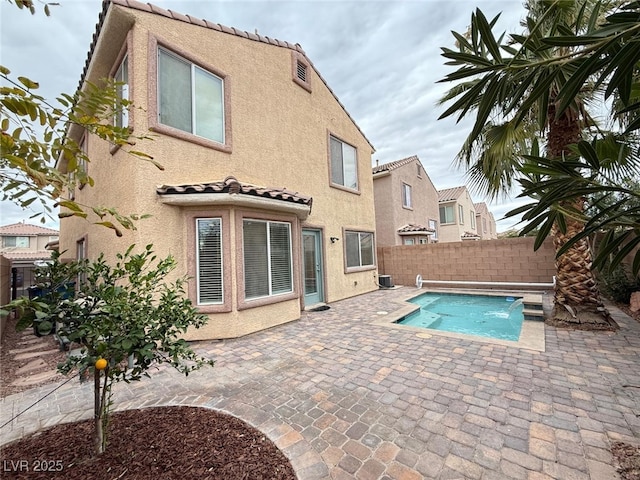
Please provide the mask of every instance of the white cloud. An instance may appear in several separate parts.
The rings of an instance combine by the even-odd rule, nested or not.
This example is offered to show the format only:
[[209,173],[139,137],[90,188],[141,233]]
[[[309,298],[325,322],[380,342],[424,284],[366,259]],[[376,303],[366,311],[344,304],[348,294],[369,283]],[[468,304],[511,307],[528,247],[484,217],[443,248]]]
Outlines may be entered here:
[[[440,189],[465,184],[464,172],[452,169],[452,163],[470,127],[467,122],[457,125],[453,119],[436,120],[444,109],[436,104],[448,85],[435,83],[450,71],[440,53],[440,47],[453,47],[454,39],[450,31],[464,32],[477,5],[489,19],[500,12],[504,12],[498,25],[500,30],[517,31],[524,12],[521,1],[480,0],[358,1],[171,1],[159,0],[150,2],[161,7],[237,28],[301,45],[311,60],[377,150],[373,157],[383,163],[414,155],[419,156],[436,187]],[[61,0],[61,7],[52,7],[52,16],[47,18],[40,10],[34,17],[7,2],[0,2],[1,27],[0,42],[0,62],[16,73],[41,82],[43,95],[50,99],[62,92],[73,92],[78,84],[101,7],[95,0]],[[2,202],[2,224],[24,219],[29,216],[6,202]],[[507,202],[489,205],[497,219],[509,207]]]

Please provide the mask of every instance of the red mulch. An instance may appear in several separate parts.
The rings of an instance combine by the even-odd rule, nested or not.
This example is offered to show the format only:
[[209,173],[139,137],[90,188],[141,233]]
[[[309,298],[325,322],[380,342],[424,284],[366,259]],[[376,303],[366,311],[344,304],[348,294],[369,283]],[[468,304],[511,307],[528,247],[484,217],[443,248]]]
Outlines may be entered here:
[[[93,455],[93,421],[58,425],[3,447],[0,453],[3,468],[2,477],[16,479],[58,479],[73,480],[158,479],[283,480],[295,480],[296,476],[288,459],[263,433],[234,417],[204,408],[171,406],[141,409],[112,413],[109,426],[109,444],[105,452],[98,457]],[[44,468],[55,471],[39,471]]]

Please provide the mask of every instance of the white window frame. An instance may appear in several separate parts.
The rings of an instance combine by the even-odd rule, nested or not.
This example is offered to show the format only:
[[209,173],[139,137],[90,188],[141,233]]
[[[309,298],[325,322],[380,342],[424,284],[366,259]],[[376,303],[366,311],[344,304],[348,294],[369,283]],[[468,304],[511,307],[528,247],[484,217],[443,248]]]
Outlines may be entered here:
[[[243,234],[242,243],[243,247],[244,281],[244,289],[243,296],[245,301],[251,301],[288,295],[294,292],[294,284],[292,234],[292,227],[291,222],[260,219],[258,218],[245,217],[242,221],[242,230]],[[268,284],[268,293],[264,295],[247,296],[247,257],[245,239],[244,235],[246,222],[251,222],[264,223],[266,227],[266,242],[267,276],[266,280]],[[271,224],[286,225],[288,236],[288,251],[289,261],[288,265],[289,269],[288,273],[290,281],[289,289],[285,291],[280,291],[274,292],[273,289],[274,278],[273,273],[271,231]]]
[[[157,53],[157,120],[159,124],[165,127],[172,128],[203,139],[223,145],[226,141],[225,95],[225,79],[200,66],[184,57],[179,55],[167,48],[158,46]],[[171,125],[162,121],[162,115],[163,109],[161,95],[162,84],[161,79],[162,70],[161,63],[161,56],[163,54],[186,64],[190,67],[190,82],[191,122],[190,130],[185,129]],[[220,96],[219,100],[220,110],[220,116],[219,121],[221,122],[220,137],[213,138],[196,133],[198,129],[197,114],[197,108],[198,100],[196,97],[196,87],[194,79],[197,72],[201,72],[211,78],[218,80],[220,84]]]
[[[10,248],[29,248],[30,244],[29,236],[11,235],[13,236],[3,236],[3,247]],[[25,241],[26,238],[26,245],[24,245]],[[13,242],[8,241],[11,239]]]
[[[455,222],[455,212],[454,205],[440,205],[439,210],[440,220],[441,225],[447,225],[454,224]],[[450,221],[446,221],[447,220],[447,215],[446,213],[448,209],[451,213],[451,216]],[[440,209],[444,209],[445,212],[444,217],[444,222],[442,213]]]
[[473,210],[470,210],[470,214],[471,228],[475,230],[476,229],[476,225],[475,214]]
[[[354,270],[375,268],[375,238],[373,232],[358,231],[350,230],[345,230],[344,235],[345,240],[344,244],[345,264],[347,271]],[[355,238],[357,238],[358,246],[358,260],[357,265],[349,265],[349,257],[348,246]],[[370,254],[371,258],[371,263],[363,263],[363,243],[369,236],[371,239],[371,250]]]
[[462,205],[458,205],[459,224],[462,225],[464,225],[464,208]]
[[[117,95],[120,100],[129,100],[129,83],[128,78],[129,74],[128,55],[125,54],[114,76],[114,81],[120,84],[116,86]],[[116,111],[114,115],[114,126],[124,128],[129,127],[129,115],[128,108],[125,107]]]
[[404,208],[412,209],[412,186],[408,184],[404,183],[402,185],[402,203]]
[[[343,188],[355,191],[359,189],[358,174],[358,160],[357,149],[352,145],[343,141],[334,135],[329,135],[329,152],[330,178],[331,184]],[[353,178],[351,183],[347,185],[348,180],[346,180],[349,172],[345,160],[347,152],[352,159]],[[338,143],[341,148],[340,150],[341,158],[334,158],[334,146],[338,147]],[[335,178],[338,172],[342,178]],[[340,165],[335,164],[339,161]]]
[[[195,243],[196,265],[196,305],[220,305],[224,303],[225,295],[224,274],[223,221],[221,217],[199,217],[195,219]],[[218,254],[220,259],[219,265],[213,267],[219,269],[220,285],[219,287],[220,295],[220,300],[202,301],[203,280],[201,261],[200,234],[200,230],[199,226],[201,221],[217,221],[219,230],[219,250]],[[214,251],[213,255],[217,254]]]
[[434,233],[433,232],[432,238],[433,240],[437,240],[438,238],[437,225],[437,221],[432,219],[428,219],[428,225],[430,229],[432,229]]

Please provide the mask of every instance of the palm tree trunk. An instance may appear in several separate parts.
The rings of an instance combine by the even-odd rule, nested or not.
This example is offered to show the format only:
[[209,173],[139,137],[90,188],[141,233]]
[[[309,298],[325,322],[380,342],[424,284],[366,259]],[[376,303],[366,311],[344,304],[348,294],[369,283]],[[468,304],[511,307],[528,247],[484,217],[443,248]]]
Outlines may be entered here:
[[[553,313],[551,318],[546,322],[552,325],[592,330],[612,330],[618,328],[602,302],[599,291],[591,266],[593,258],[588,238],[574,244],[566,253],[556,259],[556,267],[557,271]],[[555,106],[551,102],[548,113],[549,129],[547,144],[547,153],[550,158],[562,159],[568,153],[568,146],[577,143],[581,138],[580,120],[577,112],[568,109],[559,118],[555,118]],[[556,223],[551,231],[556,252],[572,238],[584,229],[584,223],[578,219],[566,217],[567,230],[563,233]],[[580,199],[570,205],[575,211],[581,212],[584,208],[584,201]]]

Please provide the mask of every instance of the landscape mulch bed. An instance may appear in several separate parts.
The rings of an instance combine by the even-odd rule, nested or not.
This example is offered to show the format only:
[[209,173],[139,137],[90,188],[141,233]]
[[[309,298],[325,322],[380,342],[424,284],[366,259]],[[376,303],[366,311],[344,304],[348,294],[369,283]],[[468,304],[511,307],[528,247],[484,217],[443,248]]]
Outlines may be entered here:
[[3,447],[0,456],[3,467],[3,478],[36,480],[43,479],[87,480],[146,479],[295,480],[296,476],[288,459],[264,434],[235,417],[204,408],[173,406],[141,409],[112,413],[109,426],[109,444],[105,452],[99,456],[94,455],[93,420],[55,426]]

